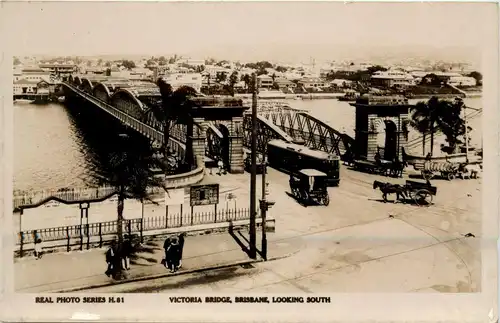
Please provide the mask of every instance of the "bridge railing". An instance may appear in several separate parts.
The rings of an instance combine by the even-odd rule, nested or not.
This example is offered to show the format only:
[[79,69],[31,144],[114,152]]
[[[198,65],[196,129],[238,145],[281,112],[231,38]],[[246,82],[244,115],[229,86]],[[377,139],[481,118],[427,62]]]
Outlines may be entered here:
[[[34,244],[38,239],[42,239],[42,246],[45,248],[66,247],[69,252],[72,246],[80,246],[80,250],[91,248],[91,244],[101,247],[105,241],[109,241],[115,239],[117,233],[118,221],[106,221],[108,222],[91,223],[80,225],[58,227],[34,230],[28,230],[20,232],[17,238],[16,245],[21,257],[25,251],[34,249]],[[246,220],[250,220],[250,210],[247,208],[239,209],[223,209],[216,212],[181,213],[164,215],[153,217],[128,219],[124,219],[122,223],[123,233],[133,237],[134,235],[141,237],[151,235],[160,235],[169,232],[169,229],[208,224],[219,223],[231,223],[235,221]],[[259,212],[257,212],[257,218],[261,217]]]
[[[54,190],[23,191],[14,191],[13,202],[14,210],[19,209],[21,207],[35,205],[43,201],[54,197],[69,203],[76,202],[84,202],[99,199],[113,194],[118,190],[114,187],[102,186],[104,187],[86,188],[73,188]],[[150,196],[164,192],[163,188],[156,187],[151,187],[146,191]]]

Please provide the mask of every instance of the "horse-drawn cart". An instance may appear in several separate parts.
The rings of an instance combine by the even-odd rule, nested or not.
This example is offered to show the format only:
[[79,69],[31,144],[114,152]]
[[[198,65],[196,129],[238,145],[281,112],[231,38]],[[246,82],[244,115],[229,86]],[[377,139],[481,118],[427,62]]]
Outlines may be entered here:
[[312,201],[326,206],[329,205],[329,197],[326,184],[327,175],[324,173],[314,169],[304,169],[291,176],[289,182],[293,196],[304,203],[308,203]]
[[451,180],[461,175],[460,168],[460,163],[442,162],[435,162],[427,161],[422,163],[414,163],[414,169],[421,172],[422,177],[427,181],[434,177],[439,176],[448,180]]
[[406,202],[413,202],[417,205],[422,206],[428,206],[432,204],[433,198],[437,193],[437,188],[431,185],[427,182],[425,183],[414,181],[407,180],[405,185],[394,184],[390,183],[385,183],[377,181],[374,181],[373,188],[375,189],[379,188],[382,193],[384,202],[387,202],[387,194],[396,194],[396,200],[402,199]]
[[376,174],[381,175],[395,177],[401,177],[403,172],[404,167],[404,163],[398,163],[385,160],[380,160],[378,163],[374,161],[364,160],[354,160],[350,163],[353,165],[354,169],[372,174]]
[[405,191],[407,199],[413,200],[417,205],[422,206],[427,206],[431,204],[433,200],[433,196],[437,195],[437,187],[431,185],[427,182],[425,183],[414,181],[407,180],[404,186]]

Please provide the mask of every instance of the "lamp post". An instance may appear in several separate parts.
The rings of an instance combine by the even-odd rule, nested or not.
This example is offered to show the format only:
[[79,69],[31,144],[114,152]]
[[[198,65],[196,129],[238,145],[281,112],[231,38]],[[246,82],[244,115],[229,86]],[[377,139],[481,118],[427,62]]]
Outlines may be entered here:
[[250,225],[249,236],[250,252],[249,257],[255,260],[257,256],[256,249],[256,154],[257,130],[256,126],[257,118],[257,78],[255,72],[252,75],[252,93],[252,120],[251,159],[251,169],[250,192]]

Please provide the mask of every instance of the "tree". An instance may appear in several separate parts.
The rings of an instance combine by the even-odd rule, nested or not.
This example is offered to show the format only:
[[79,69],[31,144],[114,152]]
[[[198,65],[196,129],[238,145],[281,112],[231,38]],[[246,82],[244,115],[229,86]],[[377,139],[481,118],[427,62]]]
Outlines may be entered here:
[[217,72],[216,75],[216,82],[220,84],[224,83],[226,81],[227,77],[227,73],[225,72]]
[[247,92],[249,88],[251,83],[252,78],[251,77],[249,74],[246,74],[242,76],[241,79],[245,84],[245,85]]
[[466,76],[472,77],[476,79],[477,85],[482,85],[482,81],[483,77],[481,73],[476,71],[474,71],[470,73]]
[[161,66],[166,65],[167,63],[166,58],[164,56],[160,56],[158,60],[158,64]]
[[21,62],[19,58],[18,57],[14,57],[13,60],[13,65],[17,65],[21,64]]
[[101,66],[103,61],[102,59],[98,59],[98,66]]
[[276,67],[276,71],[279,71],[277,72],[283,73],[287,71],[287,68],[282,66],[278,66]]
[[135,68],[136,66],[134,62],[130,60],[123,60],[122,62],[122,66],[123,66],[128,69],[130,70],[131,69]]
[[229,77],[228,86],[229,91],[231,96],[234,96],[234,89],[235,85],[238,81],[238,73],[237,71],[233,71]]
[[[173,92],[171,85],[165,82],[164,78],[159,78],[157,81],[160,91],[162,100],[160,105],[152,105],[151,109],[154,116],[163,126],[164,143],[164,156],[167,157],[167,148],[170,137],[170,131],[176,123],[187,124],[188,136],[190,131],[192,131],[192,127],[191,123],[192,119],[191,112],[195,104],[189,99],[198,94],[194,88],[187,86],[182,86]],[[187,155],[193,152],[186,152]],[[187,160],[187,162],[192,162],[191,160]]]
[[[465,142],[465,140],[470,141],[470,138],[464,138],[464,142],[459,138],[465,135],[465,121],[461,118],[462,110],[467,108],[464,104],[463,99],[458,98],[452,103],[448,102],[447,113],[443,115],[441,128],[443,133],[446,137],[445,141],[449,144],[445,149],[450,153],[456,153],[459,145],[460,144]],[[467,127],[469,132],[473,129],[471,127]]]
[[105,67],[111,67],[111,62],[107,61],[105,64]]
[[[160,166],[157,160],[153,156],[153,151],[150,144],[142,138],[130,136],[126,134],[120,134],[118,138],[113,140],[113,144],[106,147],[106,149],[101,149],[93,158],[89,158],[89,162],[92,164],[91,181],[100,186],[110,186],[115,188],[117,193],[117,227],[118,247],[119,251],[123,243],[123,225],[124,205],[126,199],[134,199],[142,201],[146,200],[156,204],[151,198],[149,194],[149,189],[155,187],[165,187],[163,183],[163,179],[156,177],[152,170]],[[115,278],[119,279],[123,278],[123,273],[120,266],[114,270],[116,274]]]
[[[423,148],[425,146],[425,136],[429,133],[431,138],[430,145],[430,153],[432,157],[434,143],[434,134],[439,130],[443,130],[446,126],[445,120],[451,116],[448,116],[450,110],[448,101],[440,100],[436,97],[432,97],[426,102],[418,102],[411,110],[411,124],[413,128],[420,132],[423,136]],[[423,152],[425,154],[425,148]]]
[[387,71],[388,69],[384,67],[379,65],[374,65],[376,66],[371,66],[367,68],[367,72],[371,75],[375,73],[375,72],[382,71]]

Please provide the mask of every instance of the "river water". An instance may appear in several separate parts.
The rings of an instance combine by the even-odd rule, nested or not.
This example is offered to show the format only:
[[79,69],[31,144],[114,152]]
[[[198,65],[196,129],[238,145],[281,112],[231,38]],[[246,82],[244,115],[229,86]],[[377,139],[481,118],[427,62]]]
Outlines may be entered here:
[[[86,121],[83,125],[77,115],[69,111],[63,105],[55,103],[44,105],[36,105],[15,102],[14,107],[14,190],[33,190],[53,189],[88,185],[88,178],[92,166],[89,160],[93,158],[96,150],[103,149],[112,144],[108,139],[116,129],[98,122],[94,123]],[[307,110],[314,116],[335,128],[354,137],[354,124],[355,108],[344,102],[332,98],[322,100],[290,100],[289,104],[294,108]],[[481,142],[481,118],[477,117],[470,120],[469,125],[474,129],[471,134],[473,145],[480,146]],[[477,109],[482,108],[481,98],[471,98],[465,100],[466,105]]]

